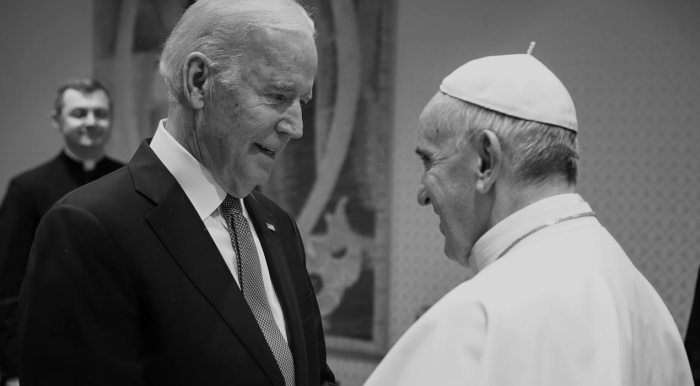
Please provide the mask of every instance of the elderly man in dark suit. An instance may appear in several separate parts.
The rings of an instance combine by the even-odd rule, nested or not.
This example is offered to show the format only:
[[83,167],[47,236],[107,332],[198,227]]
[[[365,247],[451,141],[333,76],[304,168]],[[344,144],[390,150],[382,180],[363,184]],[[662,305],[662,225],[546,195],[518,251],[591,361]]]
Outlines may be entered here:
[[313,21],[299,4],[292,0],[199,0],[188,8],[164,46],[159,68],[168,85],[170,105],[167,120],[162,120],[152,140],[143,143],[126,168],[66,196],[45,216],[38,230],[21,299],[22,386],[41,385],[303,385],[333,384],[335,379],[326,362],[325,342],[318,307],[305,265],[304,247],[293,218],[253,188],[267,180],[278,155],[290,139],[302,136],[301,106],[310,100],[317,63]]
[[104,155],[104,147],[108,140],[111,127],[112,108],[109,94],[106,88],[94,79],[82,78],[68,81],[57,90],[54,106],[51,116],[53,125],[63,137],[65,146],[56,157],[13,178],[10,182],[0,209],[0,366],[4,380],[16,378],[18,374],[17,319],[17,306],[19,294],[35,232],[41,218],[57,200],[72,190],[120,168],[124,165]]

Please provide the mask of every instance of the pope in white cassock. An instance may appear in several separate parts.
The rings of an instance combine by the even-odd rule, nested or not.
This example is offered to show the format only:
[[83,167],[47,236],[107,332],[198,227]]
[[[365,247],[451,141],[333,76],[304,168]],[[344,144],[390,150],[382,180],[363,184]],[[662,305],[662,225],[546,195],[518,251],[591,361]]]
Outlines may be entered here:
[[575,191],[579,158],[577,137],[578,127],[574,104],[568,92],[556,76],[532,55],[491,56],[468,62],[444,79],[439,91],[422,111],[416,151],[425,165],[418,191],[418,203],[431,206],[440,219],[440,229],[444,236],[446,256],[477,271],[475,277],[452,290],[421,317],[394,346],[367,381],[366,386],[410,385],[539,386],[693,386],[690,369],[679,332],[663,301],[600,222],[591,207]]

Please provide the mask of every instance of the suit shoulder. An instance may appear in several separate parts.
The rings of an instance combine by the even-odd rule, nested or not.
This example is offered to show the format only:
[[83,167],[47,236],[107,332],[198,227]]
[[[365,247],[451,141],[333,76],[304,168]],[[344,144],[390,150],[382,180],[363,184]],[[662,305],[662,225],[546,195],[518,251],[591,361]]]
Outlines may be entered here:
[[120,202],[114,197],[126,197],[130,192],[134,192],[132,178],[128,168],[121,168],[97,180],[77,188],[66,195],[55,204],[58,205],[72,205],[88,209],[92,207],[99,207],[104,206],[105,202]]
[[125,163],[107,156],[105,156],[102,160],[101,162],[104,163],[107,169],[116,170],[126,165],[125,164]]

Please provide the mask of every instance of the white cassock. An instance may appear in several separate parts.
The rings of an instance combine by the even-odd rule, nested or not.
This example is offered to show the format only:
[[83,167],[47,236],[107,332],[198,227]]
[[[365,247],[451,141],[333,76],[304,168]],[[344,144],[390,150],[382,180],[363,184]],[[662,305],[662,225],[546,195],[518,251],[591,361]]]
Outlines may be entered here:
[[619,245],[595,217],[578,217],[545,227],[524,238],[498,260],[499,255],[522,236],[548,222],[591,212],[590,206],[577,194],[564,194],[542,200],[513,214],[499,223],[480,238],[473,248],[470,264],[479,272],[475,277],[452,290],[421,317],[397,342],[367,381],[366,386],[392,385],[557,386],[693,386],[692,376],[680,334],[665,304],[651,285],[634,266]]

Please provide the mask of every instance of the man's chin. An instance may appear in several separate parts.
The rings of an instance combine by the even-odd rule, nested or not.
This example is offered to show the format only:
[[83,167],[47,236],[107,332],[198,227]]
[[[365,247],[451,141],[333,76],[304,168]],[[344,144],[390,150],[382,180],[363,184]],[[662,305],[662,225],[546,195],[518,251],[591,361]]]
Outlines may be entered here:
[[98,148],[103,146],[104,142],[105,141],[101,138],[85,138],[80,140],[79,145],[83,148],[87,150]]
[[447,257],[451,260],[466,268],[471,269],[469,262],[469,252],[462,253],[452,250],[446,243],[444,247],[444,252]]
[[263,167],[256,168],[255,172],[251,174],[250,178],[248,180],[249,183],[254,186],[258,186],[263,185],[267,183],[271,175],[272,171],[272,167]]
[[235,197],[242,198],[250,194],[251,191],[257,186],[263,185],[267,182],[267,178],[263,179],[258,179],[247,181],[230,181],[222,185],[225,191]]

